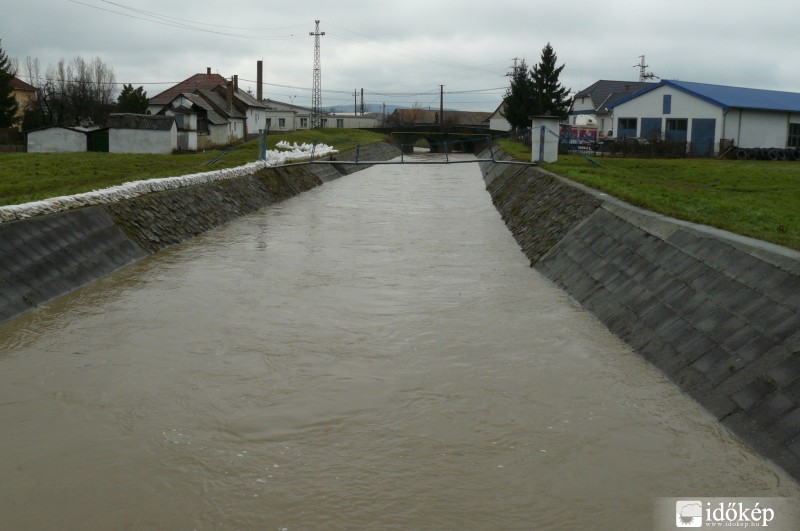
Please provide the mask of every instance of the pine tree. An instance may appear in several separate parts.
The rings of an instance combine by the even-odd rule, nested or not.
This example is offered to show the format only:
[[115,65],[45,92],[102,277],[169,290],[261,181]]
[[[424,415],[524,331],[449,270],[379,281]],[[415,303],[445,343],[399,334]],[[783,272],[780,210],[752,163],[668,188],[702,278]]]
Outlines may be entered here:
[[125,84],[118,98],[116,111],[126,113],[143,114],[147,113],[148,101],[147,95],[142,86],[134,89],[132,84]]
[[515,67],[514,71],[511,75],[511,82],[509,87],[506,92],[504,100],[504,108],[501,112],[513,129],[523,129],[531,126],[533,85],[527,65],[523,58],[520,65]]
[[11,61],[2,48],[0,40],[0,128],[7,128],[13,126],[18,108],[18,103],[13,94],[13,80],[16,74],[12,67]]
[[566,117],[570,106],[569,97],[570,89],[563,87],[559,81],[559,76],[565,66],[556,67],[557,56],[549,42],[542,50],[539,64],[533,67],[531,74],[531,81],[533,85],[533,100],[531,110],[533,116],[543,116]]

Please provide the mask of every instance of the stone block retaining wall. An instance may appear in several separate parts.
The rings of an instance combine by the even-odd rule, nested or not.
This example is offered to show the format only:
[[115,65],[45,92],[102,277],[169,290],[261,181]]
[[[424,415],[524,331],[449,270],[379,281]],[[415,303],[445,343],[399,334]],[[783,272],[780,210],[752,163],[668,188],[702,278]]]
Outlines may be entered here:
[[[249,174],[153,192],[98,204],[19,219],[9,215],[10,221],[0,222],[0,322],[10,319],[45,302],[89,283],[147,255],[221,225],[238,217],[293,196],[341,176],[334,166],[329,164],[302,164],[285,166],[255,168]],[[381,160],[400,155],[399,149],[388,144],[377,144],[363,147],[360,154],[363,160]],[[355,171],[369,166],[347,166]]]
[[571,295],[633,349],[656,366],[747,443],[800,479],[800,252],[647,212],[537,168],[482,163],[484,177],[493,201],[532,266]]

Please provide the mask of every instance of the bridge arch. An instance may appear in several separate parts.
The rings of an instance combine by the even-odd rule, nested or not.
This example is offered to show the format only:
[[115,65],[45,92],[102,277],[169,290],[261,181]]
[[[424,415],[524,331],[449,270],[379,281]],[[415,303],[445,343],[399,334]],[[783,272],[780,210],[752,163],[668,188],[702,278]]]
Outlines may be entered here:
[[428,144],[432,153],[457,152],[476,153],[484,149],[491,134],[489,130],[485,128],[461,127],[454,127],[438,130],[433,126],[428,125],[417,127],[412,126],[391,128],[384,131],[394,139],[404,153],[413,153],[414,146],[421,140],[425,140]]

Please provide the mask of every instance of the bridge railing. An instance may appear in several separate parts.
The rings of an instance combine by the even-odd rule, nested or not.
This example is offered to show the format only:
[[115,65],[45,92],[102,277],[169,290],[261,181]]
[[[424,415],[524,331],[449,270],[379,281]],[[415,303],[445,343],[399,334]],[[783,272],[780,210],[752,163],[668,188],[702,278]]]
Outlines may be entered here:
[[354,156],[354,160],[323,159],[319,158],[315,158],[315,153],[316,141],[313,142],[309,160],[304,162],[299,162],[295,164],[326,164],[349,165],[386,165],[409,164],[456,164],[488,162],[500,164],[513,165],[533,166],[537,163],[503,160],[499,160],[495,158],[494,147],[490,137],[486,136],[480,140],[486,142],[489,152],[489,158],[457,159],[450,157],[448,148],[449,142],[443,142],[438,145],[444,146],[444,160],[433,160],[429,158],[422,159],[420,158],[407,160],[402,146],[414,146],[410,144],[400,144],[401,152],[399,159],[385,160],[361,160],[360,156],[361,148],[360,144],[356,144],[356,151]]

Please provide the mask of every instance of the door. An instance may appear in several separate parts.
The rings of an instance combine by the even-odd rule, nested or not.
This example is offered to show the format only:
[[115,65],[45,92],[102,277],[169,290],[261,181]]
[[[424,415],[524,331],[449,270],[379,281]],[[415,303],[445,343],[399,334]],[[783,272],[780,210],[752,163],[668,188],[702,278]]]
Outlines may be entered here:
[[716,119],[692,119],[691,147],[691,154],[697,156],[711,156],[714,152],[715,133]]

